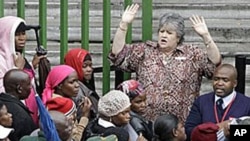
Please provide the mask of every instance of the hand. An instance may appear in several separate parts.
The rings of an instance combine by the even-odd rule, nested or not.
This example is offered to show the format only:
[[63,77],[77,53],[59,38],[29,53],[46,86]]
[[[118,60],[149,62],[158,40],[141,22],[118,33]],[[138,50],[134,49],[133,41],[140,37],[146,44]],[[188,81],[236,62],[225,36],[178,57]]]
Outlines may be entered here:
[[226,129],[225,127],[223,131],[225,136],[227,138],[231,137],[230,136],[230,126],[229,125]]
[[83,103],[80,105],[81,107],[82,112],[84,117],[88,117],[89,115],[92,104],[89,98],[88,97],[84,97],[83,99]]
[[20,52],[16,52],[16,55],[13,55],[13,58],[15,66],[20,69],[23,69],[25,64],[25,60],[21,53]]
[[133,5],[128,5],[125,10],[122,16],[122,22],[127,23],[131,23],[135,17],[136,12],[137,13],[139,6],[138,4],[131,4]]
[[216,124],[219,126],[219,129],[229,129],[229,125],[231,120],[227,120],[219,123]]
[[36,69],[41,59],[47,57],[44,55],[38,56],[36,53],[33,57],[32,64],[34,69]]
[[199,34],[201,36],[203,36],[207,34],[209,34],[207,26],[203,17],[201,15],[201,17],[197,15],[191,15],[193,16],[189,18],[192,23],[192,26],[198,35]]
[[137,141],[147,141],[147,139],[145,139],[142,135],[142,134],[141,132],[136,140]]

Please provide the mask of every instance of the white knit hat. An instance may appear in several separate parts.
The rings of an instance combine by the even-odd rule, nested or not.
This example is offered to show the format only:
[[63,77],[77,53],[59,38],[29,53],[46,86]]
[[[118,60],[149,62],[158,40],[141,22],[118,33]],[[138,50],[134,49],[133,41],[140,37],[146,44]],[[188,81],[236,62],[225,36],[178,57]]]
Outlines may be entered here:
[[121,112],[122,112],[131,105],[129,98],[126,94],[118,90],[112,90],[99,99],[98,106],[98,112],[103,115],[109,117],[119,114]]

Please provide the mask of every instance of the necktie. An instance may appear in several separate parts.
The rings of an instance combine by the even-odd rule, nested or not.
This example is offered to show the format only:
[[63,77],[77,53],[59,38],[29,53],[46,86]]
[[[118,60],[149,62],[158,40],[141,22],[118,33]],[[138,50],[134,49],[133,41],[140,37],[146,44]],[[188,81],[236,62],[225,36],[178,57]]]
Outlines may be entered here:
[[217,100],[216,103],[217,110],[218,114],[218,118],[221,120],[222,117],[224,112],[222,105],[223,105],[223,100],[221,98]]

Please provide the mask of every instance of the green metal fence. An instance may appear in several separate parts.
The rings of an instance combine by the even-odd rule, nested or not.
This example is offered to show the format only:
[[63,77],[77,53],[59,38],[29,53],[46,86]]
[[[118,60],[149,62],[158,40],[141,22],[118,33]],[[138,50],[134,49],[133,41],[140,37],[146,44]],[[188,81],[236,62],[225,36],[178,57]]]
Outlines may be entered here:
[[[103,69],[102,67],[103,75],[103,93],[109,92],[110,88],[110,64],[107,58],[108,53],[111,47],[110,46],[111,32],[110,34],[111,24],[111,4],[110,0],[103,0]],[[65,54],[68,50],[68,0],[60,0],[60,58],[60,63],[63,63],[63,58]],[[144,41],[152,38],[152,0],[142,0],[142,40]],[[85,49],[89,50],[89,35],[92,33],[89,33],[89,0],[81,0],[81,10],[82,14],[81,19],[81,41],[82,46]],[[39,33],[41,45],[49,50],[47,47],[47,22],[46,18],[47,14],[47,0],[39,0],[39,24],[41,27],[40,33]],[[25,19],[25,0],[17,0],[17,16],[21,17]],[[132,28],[130,25],[126,39],[127,44],[132,42]],[[4,0],[0,0],[0,17],[4,17]],[[133,3],[133,0],[124,0],[124,8],[129,4]],[[124,74],[124,79],[130,78],[130,74]]]

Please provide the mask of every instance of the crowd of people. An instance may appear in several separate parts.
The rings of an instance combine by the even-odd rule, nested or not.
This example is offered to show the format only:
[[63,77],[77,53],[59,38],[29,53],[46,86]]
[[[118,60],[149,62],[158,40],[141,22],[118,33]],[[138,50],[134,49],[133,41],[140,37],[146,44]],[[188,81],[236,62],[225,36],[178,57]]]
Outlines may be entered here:
[[[35,54],[31,64],[25,57],[23,53],[25,47],[27,26],[24,20],[18,17],[10,16],[0,18],[0,93],[0,140],[22,141],[37,140],[44,141],[48,140],[48,128],[62,141],[92,141],[96,140],[145,141],[228,141],[230,136],[230,124],[235,124],[241,117],[245,117],[240,124],[249,124],[250,118],[250,98],[236,91],[237,81],[237,71],[232,64],[223,64],[219,49],[212,38],[203,17],[196,15],[190,17],[193,29],[203,40],[206,47],[205,50],[192,44],[184,44],[185,27],[184,18],[177,13],[166,13],[159,18],[158,40],[127,44],[125,40],[128,26],[132,23],[139,9],[138,3],[127,6],[122,16],[113,40],[112,49],[107,57],[114,66],[126,72],[135,72],[137,78],[126,80],[114,89],[102,95],[98,94],[90,81],[93,73],[92,58],[89,52],[81,48],[75,48],[68,51],[64,58],[64,64],[54,66],[49,72],[46,78],[45,87],[41,94],[36,94],[35,73],[40,60],[47,56]],[[207,94],[199,94],[202,81],[202,76],[212,80],[213,90]],[[41,120],[43,112],[48,113],[47,121]],[[39,106],[44,107],[45,111],[39,110]],[[41,106],[39,103],[37,99],[41,99]],[[43,122],[54,123],[51,125]]]

